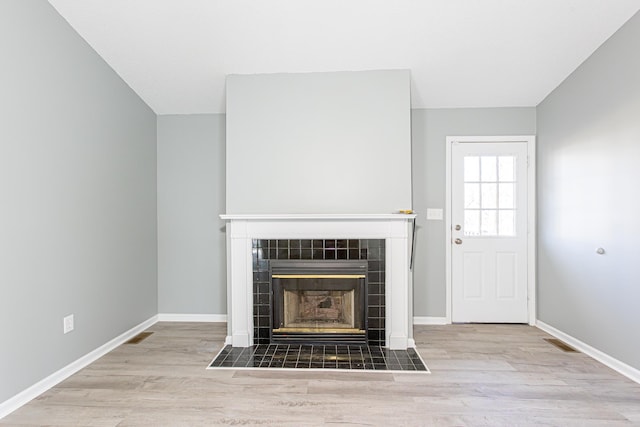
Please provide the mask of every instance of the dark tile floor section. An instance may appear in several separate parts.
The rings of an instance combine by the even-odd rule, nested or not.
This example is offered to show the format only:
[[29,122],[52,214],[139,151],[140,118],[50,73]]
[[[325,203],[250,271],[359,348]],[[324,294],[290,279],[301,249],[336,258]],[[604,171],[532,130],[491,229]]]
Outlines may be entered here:
[[245,348],[225,346],[211,364],[210,368],[222,367],[227,368],[277,368],[371,370],[392,371],[421,371],[428,372],[426,367],[414,349],[402,350],[391,350],[377,346],[337,345],[291,345],[261,344]]

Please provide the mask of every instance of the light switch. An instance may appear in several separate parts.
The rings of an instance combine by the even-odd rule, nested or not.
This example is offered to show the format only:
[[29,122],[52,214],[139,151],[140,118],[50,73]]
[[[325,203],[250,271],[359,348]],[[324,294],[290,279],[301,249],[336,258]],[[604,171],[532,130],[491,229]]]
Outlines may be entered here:
[[443,220],[443,209],[432,208],[428,208],[427,211],[427,220]]

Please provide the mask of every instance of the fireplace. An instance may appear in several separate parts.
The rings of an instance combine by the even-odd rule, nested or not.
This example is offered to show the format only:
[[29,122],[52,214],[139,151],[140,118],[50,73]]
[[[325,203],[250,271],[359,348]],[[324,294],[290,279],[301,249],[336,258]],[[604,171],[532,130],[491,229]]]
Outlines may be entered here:
[[271,261],[270,267],[272,314],[270,341],[274,343],[330,343],[363,344],[367,343],[367,262],[340,260],[333,261],[317,260],[302,261],[296,260]]
[[227,223],[227,275],[228,331],[226,343],[238,347],[270,343],[271,319],[270,262],[276,260],[354,260],[365,261],[368,265],[367,276],[367,340],[370,345],[379,345],[395,350],[406,349],[414,345],[412,334],[412,295],[410,262],[412,222],[415,214],[234,214],[221,216]]

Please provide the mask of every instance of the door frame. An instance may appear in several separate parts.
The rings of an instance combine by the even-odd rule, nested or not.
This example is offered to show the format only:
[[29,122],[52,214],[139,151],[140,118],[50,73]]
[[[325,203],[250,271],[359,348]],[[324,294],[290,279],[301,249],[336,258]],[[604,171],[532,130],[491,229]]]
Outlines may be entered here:
[[535,325],[537,316],[536,291],[537,286],[536,279],[536,240],[537,236],[536,229],[536,140],[534,135],[518,135],[514,136],[446,136],[446,188],[445,193],[446,197],[445,204],[446,209],[445,222],[445,240],[446,268],[445,272],[446,282],[446,324],[452,324],[452,185],[452,147],[455,142],[471,143],[476,142],[525,142],[527,146],[527,156],[528,160],[527,177],[528,204],[527,215],[527,296],[528,321],[529,325]]

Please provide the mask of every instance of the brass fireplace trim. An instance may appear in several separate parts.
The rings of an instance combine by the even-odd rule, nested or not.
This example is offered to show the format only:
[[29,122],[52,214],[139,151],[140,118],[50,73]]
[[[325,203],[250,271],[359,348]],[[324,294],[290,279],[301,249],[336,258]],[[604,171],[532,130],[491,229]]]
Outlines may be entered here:
[[355,279],[365,278],[366,276],[362,274],[319,274],[321,275],[313,274],[275,274],[271,276],[274,278],[287,279],[315,279],[319,278],[336,279],[346,279],[350,278]]
[[294,327],[290,328],[282,327],[284,328],[273,329],[273,333],[290,333],[294,332],[303,333],[342,333],[365,334],[366,331],[360,329],[354,328],[298,328]]

